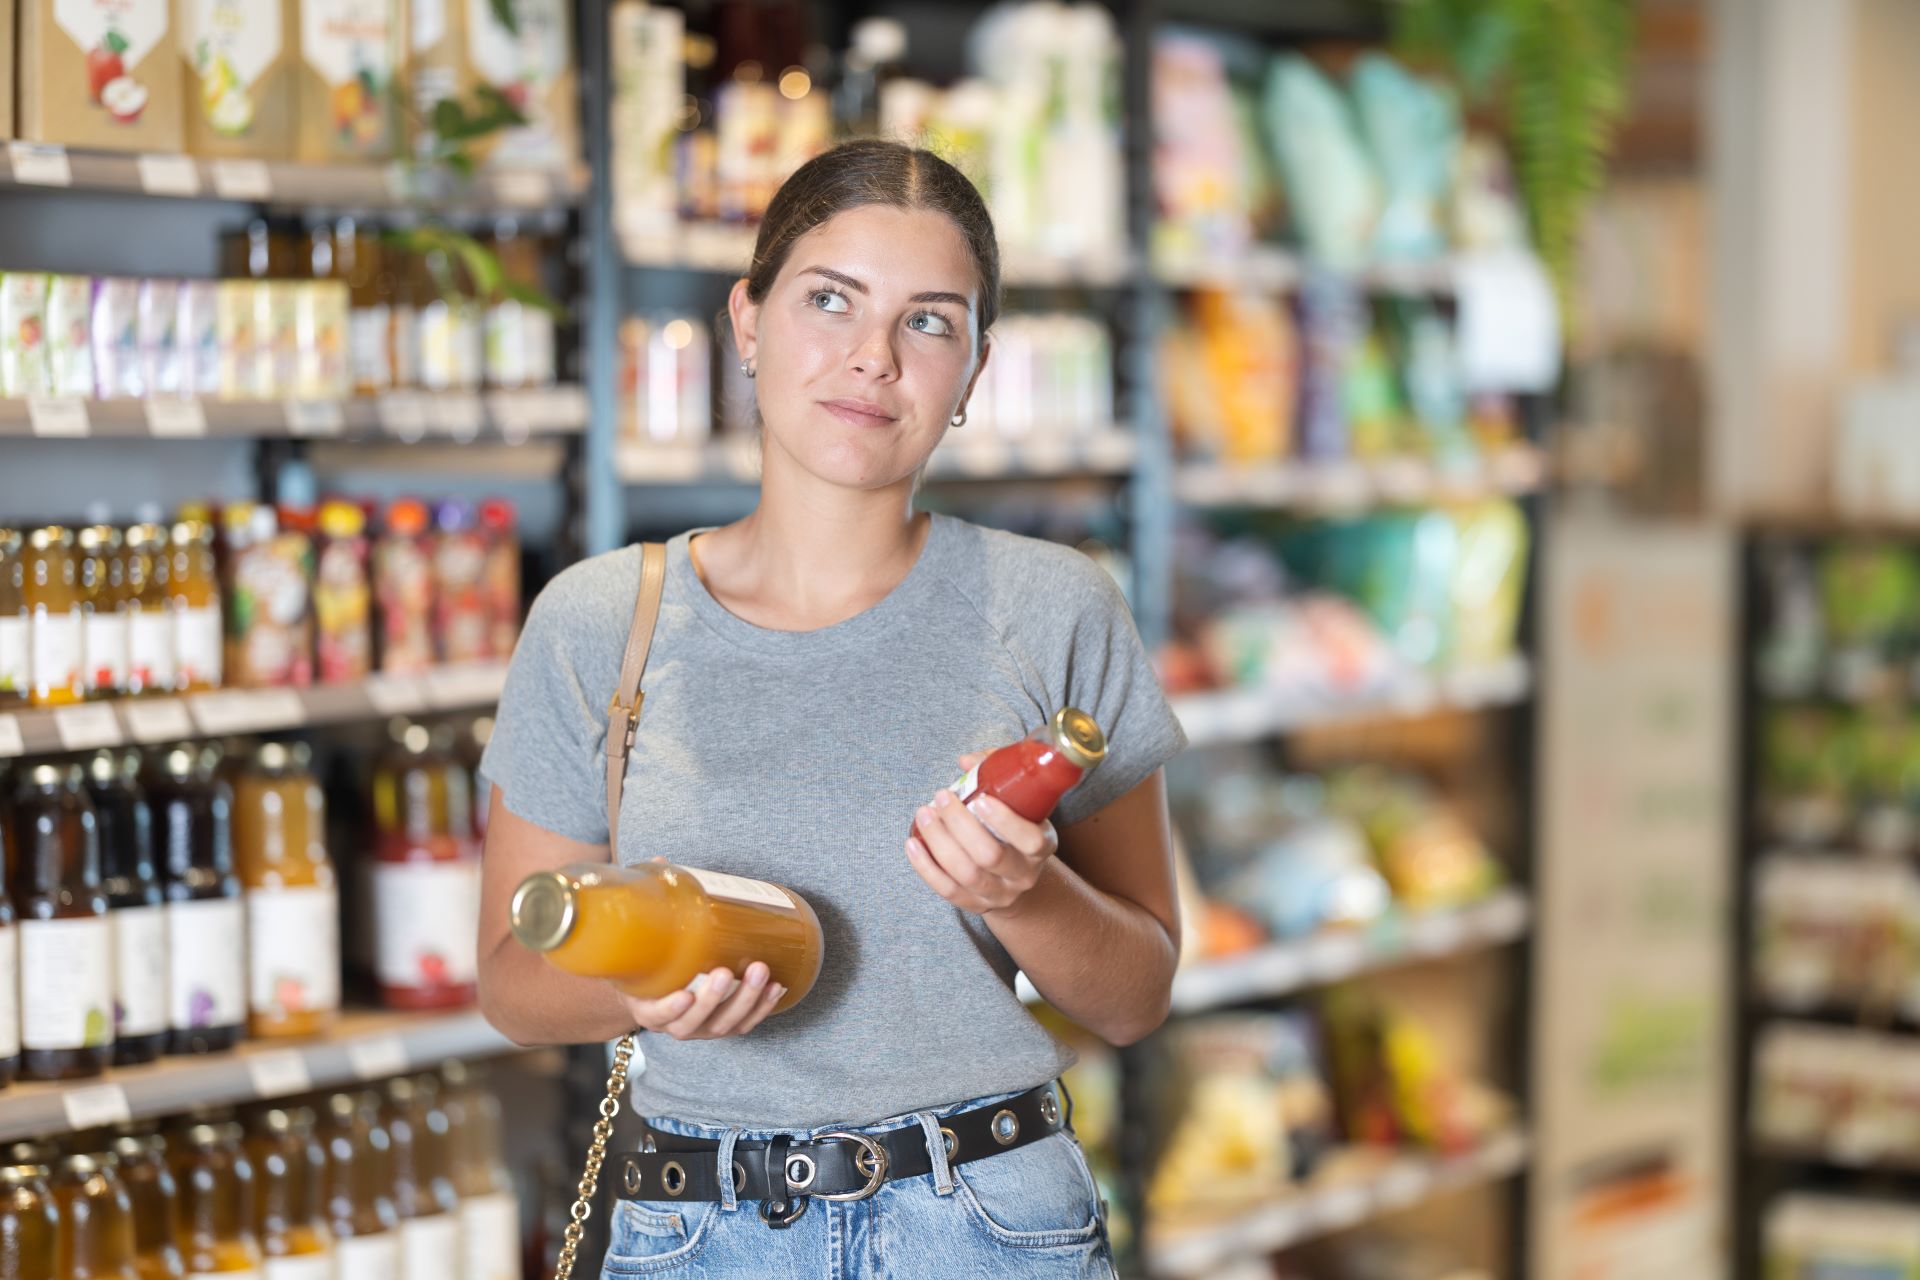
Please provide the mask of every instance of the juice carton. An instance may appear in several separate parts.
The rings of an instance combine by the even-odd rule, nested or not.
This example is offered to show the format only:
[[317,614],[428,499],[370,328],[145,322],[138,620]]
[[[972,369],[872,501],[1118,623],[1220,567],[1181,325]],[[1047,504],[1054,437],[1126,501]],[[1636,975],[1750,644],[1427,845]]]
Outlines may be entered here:
[[18,49],[9,64],[17,68],[18,132],[23,139],[73,146],[146,151],[178,151],[182,143],[182,88],[172,52],[171,0],[18,0]]
[[298,34],[292,0],[180,0],[179,48],[185,69],[185,136],[188,150],[197,155],[281,159],[290,158],[293,144],[295,43]]
[[310,162],[379,160],[393,154],[396,131],[396,75],[403,45],[398,0],[299,0],[300,57],[296,75],[297,121],[295,152],[297,159]]

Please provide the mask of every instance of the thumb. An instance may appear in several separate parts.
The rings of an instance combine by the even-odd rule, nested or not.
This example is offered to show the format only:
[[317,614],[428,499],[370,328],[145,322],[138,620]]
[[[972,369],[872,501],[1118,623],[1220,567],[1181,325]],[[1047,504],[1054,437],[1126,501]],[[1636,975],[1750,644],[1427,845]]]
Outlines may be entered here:
[[977,764],[986,757],[988,753],[983,751],[965,753],[958,757],[959,764],[963,770],[970,770]]

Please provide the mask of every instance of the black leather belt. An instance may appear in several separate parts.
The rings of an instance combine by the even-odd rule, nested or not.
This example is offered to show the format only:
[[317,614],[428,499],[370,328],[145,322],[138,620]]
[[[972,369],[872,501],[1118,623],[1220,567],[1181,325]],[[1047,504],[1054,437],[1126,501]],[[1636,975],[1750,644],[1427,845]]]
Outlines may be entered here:
[[[875,1133],[850,1130],[825,1133],[803,1142],[782,1134],[770,1140],[739,1141],[735,1146],[731,1172],[737,1200],[762,1202],[761,1215],[771,1226],[784,1227],[799,1219],[809,1198],[846,1201],[868,1198],[887,1181],[926,1175],[934,1168],[922,1126],[914,1123]],[[715,1157],[721,1141],[656,1131],[648,1127],[645,1150],[616,1154],[611,1171],[620,1199],[718,1201],[723,1199]],[[1070,1127],[1070,1100],[1065,1114],[1052,1082],[1007,1100],[947,1116],[939,1122],[950,1165],[959,1165],[1017,1149]]]

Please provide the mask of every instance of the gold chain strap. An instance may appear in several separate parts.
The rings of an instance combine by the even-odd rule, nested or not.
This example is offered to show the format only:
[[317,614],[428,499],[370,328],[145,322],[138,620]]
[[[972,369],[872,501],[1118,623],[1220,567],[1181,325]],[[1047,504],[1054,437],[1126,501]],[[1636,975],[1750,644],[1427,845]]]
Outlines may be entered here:
[[592,1139],[556,1266],[555,1280],[570,1280],[584,1234],[584,1224],[590,1216],[615,1119],[620,1109],[620,1096],[626,1086],[628,1068],[636,1045],[635,1034],[627,1033],[617,1043],[604,1097],[599,1106],[600,1119],[593,1126]]

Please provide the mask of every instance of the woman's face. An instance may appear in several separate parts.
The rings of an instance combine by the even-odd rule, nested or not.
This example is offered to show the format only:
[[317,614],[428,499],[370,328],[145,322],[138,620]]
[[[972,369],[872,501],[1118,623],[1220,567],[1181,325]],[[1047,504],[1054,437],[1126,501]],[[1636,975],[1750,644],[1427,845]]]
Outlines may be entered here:
[[975,338],[980,283],[962,235],[949,218],[935,212],[869,205],[842,212],[800,238],[761,304],[747,301],[745,280],[735,283],[731,305],[738,349],[756,366],[756,394],[767,437],[767,454],[785,453],[807,471],[831,483],[863,489],[884,487],[910,477],[925,461],[970,393],[986,354]]

